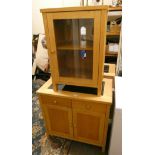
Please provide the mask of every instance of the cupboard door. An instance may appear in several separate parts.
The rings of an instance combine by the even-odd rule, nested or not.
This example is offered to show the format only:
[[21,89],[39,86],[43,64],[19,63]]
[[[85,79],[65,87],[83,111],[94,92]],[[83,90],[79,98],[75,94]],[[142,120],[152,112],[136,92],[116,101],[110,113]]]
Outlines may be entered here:
[[55,62],[53,62],[55,70],[54,70],[56,78],[58,82],[78,85],[85,86],[97,86],[98,66],[99,45],[100,33],[100,11],[80,11],[78,12],[74,12],[52,13],[48,13],[47,16],[49,35],[51,47],[51,52],[50,50],[51,56],[55,59],[51,59]]
[[73,113],[74,131],[74,138],[81,141],[88,143],[93,144],[100,146],[102,146],[103,142],[104,134],[103,136],[104,130],[104,126],[105,114],[100,114],[93,112],[95,113],[85,112],[87,111],[75,110],[74,108]]
[[45,115],[49,132],[52,135],[54,135],[62,137],[71,138],[73,136],[72,119],[72,113],[70,108],[63,107],[59,106],[51,105],[43,105],[45,110]]

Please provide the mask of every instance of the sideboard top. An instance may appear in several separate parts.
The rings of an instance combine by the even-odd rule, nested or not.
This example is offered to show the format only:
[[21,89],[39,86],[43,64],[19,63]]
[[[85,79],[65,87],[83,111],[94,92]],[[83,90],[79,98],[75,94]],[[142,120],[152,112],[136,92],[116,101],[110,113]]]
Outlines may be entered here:
[[73,7],[69,7],[55,8],[50,8],[40,9],[41,14],[42,13],[46,13],[59,12],[63,12],[72,11],[70,12],[77,11],[88,11],[103,10],[108,10],[109,6],[108,8],[108,5],[104,5],[102,6],[85,6]]
[[78,99],[89,100],[99,102],[104,102],[108,104],[112,104],[112,79],[108,79],[104,78],[103,80],[105,83],[104,90],[104,94],[100,96],[89,94],[85,94],[76,92],[60,91],[56,92],[52,90],[54,89],[48,88],[51,86],[52,82],[52,80],[50,79],[40,88],[37,91],[38,94],[51,95],[53,95],[61,97],[66,97],[74,99]]

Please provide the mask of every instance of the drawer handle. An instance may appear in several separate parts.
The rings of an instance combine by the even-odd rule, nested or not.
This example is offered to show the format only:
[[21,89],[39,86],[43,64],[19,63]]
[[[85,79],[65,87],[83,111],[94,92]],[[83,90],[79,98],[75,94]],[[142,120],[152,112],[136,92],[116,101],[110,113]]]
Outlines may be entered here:
[[91,105],[85,105],[85,107],[88,111],[89,110],[91,109]]
[[54,99],[54,103],[57,103],[56,99],[55,101]]

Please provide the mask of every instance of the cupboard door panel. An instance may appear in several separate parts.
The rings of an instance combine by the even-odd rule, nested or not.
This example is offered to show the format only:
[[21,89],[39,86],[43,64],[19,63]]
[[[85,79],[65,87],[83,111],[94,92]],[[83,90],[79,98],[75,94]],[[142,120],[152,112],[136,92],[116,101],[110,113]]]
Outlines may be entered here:
[[88,143],[97,145],[101,146],[103,144],[103,140],[104,124],[105,114],[91,113],[79,110],[75,110],[74,108],[73,113],[74,131],[74,135],[75,139]]
[[45,106],[44,110],[45,108],[45,114],[47,119],[49,131],[52,135],[55,135],[63,137],[67,137],[69,138],[73,136],[72,119],[72,113],[70,108],[63,107],[59,106],[51,105],[43,105]]
[[66,81],[70,81],[70,83],[79,85],[79,79],[82,80],[82,86],[97,86],[98,72],[98,62],[99,50],[100,28],[100,11],[80,11],[78,12],[74,12],[54,13],[47,13],[47,18],[50,42],[51,46],[51,56],[55,59],[53,62],[55,66],[55,72],[56,77],[55,77],[58,82],[65,83]]

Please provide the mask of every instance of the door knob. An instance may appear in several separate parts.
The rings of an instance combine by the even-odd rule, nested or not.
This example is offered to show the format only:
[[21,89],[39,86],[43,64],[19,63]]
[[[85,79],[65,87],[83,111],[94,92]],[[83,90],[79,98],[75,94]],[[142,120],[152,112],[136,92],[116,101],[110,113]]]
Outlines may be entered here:
[[88,111],[89,109],[90,111],[91,107],[90,105],[86,105],[85,107]]
[[54,53],[56,51],[53,49],[52,48],[51,53]]

